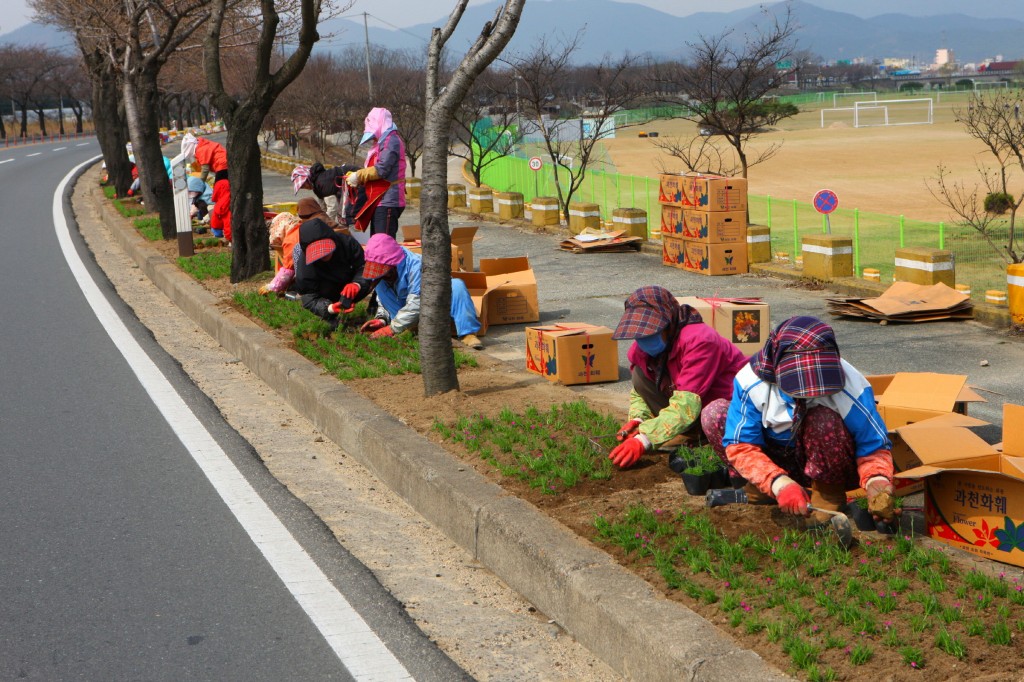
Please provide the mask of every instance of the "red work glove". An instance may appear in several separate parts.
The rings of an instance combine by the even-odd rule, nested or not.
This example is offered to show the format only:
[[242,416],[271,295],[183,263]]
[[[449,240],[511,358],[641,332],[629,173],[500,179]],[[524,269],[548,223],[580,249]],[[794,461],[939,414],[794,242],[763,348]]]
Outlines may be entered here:
[[627,469],[635,464],[647,449],[646,443],[640,437],[632,437],[614,448],[609,455],[609,459],[617,466],[621,469]]
[[350,300],[354,300],[358,295],[360,291],[360,285],[353,283],[349,283],[344,286],[341,291],[341,297],[346,298]]
[[393,337],[395,334],[391,327],[388,325],[382,327],[371,333],[370,338],[373,339],[378,339],[388,337]]
[[621,443],[634,434],[634,433],[642,422],[640,419],[632,419],[624,423],[616,435],[616,440]]
[[388,324],[382,319],[376,318],[366,321],[360,328],[360,332],[367,333],[377,331]]
[[806,490],[799,484],[786,477],[789,482],[783,485],[779,490],[776,496],[777,504],[783,512],[795,515],[806,516],[809,514],[808,506],[810,502],[809,496]]
[[328,307],[328,311],[333,314],[347,313],[351,313],[354,309],[354,305],[343,309],[341,301],[330,304]]

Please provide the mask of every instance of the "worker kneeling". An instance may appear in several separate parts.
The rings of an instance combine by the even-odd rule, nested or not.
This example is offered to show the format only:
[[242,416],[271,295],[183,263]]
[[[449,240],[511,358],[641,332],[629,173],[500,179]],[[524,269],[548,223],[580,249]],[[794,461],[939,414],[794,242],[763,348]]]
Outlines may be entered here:
[[[815,508],[839,512],[847,502],[846,491],[862,486],[867,492],[869,510],[877,520],[893,521],[895,514],[893,503],[893,462],[886,427],[875,405],[872,387],[862,374],[840,356],[832,327],[814,317],[801,316],[788,319],[773,331],[766,344],[736,376],[731,400],[715,400],[702,415],[703,428],[718,456],[733,467],[749,482],[745,490],[748,503],[777,503],[782,511],[807,518]],[[808,526],[827,524],[830,516],[816,511],[808,521]]]
[[[389,337],[415,327],[419,323],[422,261],[421,256],[399,245],[393,237],[384,233],[377,233],[370,238],[366,246],[363,279],[377,282],[375,289],[379,305],[375,318],[366,322],[360,329],[365,333],[370,333],[372,338]],[[484,346],[476,335],[481,327],[472,300],[464,282],[452,278],[451,313],[458,339],[469,348],[480,349]]]

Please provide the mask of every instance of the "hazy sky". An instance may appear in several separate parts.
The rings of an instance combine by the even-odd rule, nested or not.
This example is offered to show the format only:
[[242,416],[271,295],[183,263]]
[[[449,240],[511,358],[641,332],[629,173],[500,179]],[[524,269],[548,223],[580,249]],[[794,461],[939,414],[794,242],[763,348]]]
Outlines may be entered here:
[[[374,25],[402,27],[436,21],[447,16],[455,5],[455,0],[355,0],[353,8],[346,14],[360,14],[364,12],[372,15],[369,19]],[[684,16],[700,11],[728,11],[758,4],[758,0],[719,0],[711,4],[704,0],[631,0],[637,4],[642,4],[673,15]],[[2,0],[0,14],[0,34],[8,32],[30,21],[31,10],[28,9],[26,0]],[[530,0],[527,7],[532,11],[538,11],[542,0]],[[470,0],[470,5],[484,4],[487,0]],[[384,21],[374,21],[377,16]]]

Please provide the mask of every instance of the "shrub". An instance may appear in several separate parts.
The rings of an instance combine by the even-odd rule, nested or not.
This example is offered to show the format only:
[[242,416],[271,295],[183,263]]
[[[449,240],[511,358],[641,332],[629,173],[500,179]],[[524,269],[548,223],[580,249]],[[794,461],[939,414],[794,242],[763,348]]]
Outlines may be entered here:
[[986,212],[997,215],[1001,215],[1007,212],[1015,204],[1013,196],[1005,192],[991,192],[984,198],[984,208]]

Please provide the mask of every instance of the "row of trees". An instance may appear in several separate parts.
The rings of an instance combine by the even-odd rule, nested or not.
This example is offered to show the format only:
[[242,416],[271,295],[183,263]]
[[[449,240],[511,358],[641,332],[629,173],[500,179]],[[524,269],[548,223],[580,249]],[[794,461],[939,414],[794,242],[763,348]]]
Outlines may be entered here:
[[88,81],[83,75],[80,59],[57,50],[38,46],[21,46],[6,44],[0,47],[0,109],[6,109],[9,102],[14,123],[10,132],[0,116],[0,139],[29,136],[30,112],[44,136],[52,132],[46,127],[51,116],[60,135],[66,134],[65,116],[74,116],[75,125],[74,132],[83,132],[86,105],[90,97]]

